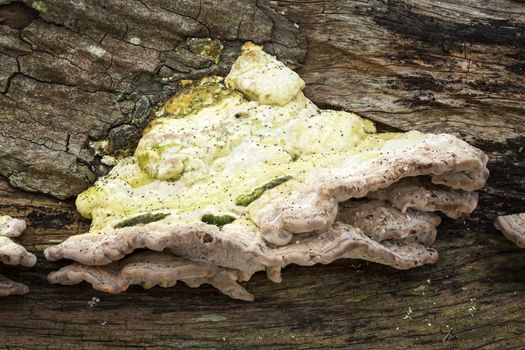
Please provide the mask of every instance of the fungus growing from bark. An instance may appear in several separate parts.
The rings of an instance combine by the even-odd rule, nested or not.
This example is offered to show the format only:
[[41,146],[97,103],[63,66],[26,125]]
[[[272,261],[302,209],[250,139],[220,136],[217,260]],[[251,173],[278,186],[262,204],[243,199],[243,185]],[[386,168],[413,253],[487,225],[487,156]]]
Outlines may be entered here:
[[[21,245],[13,241],[11,238],[19,236],[26,228],[26,224],[24,220],[16,219],[6,215],[2,215],[0,218],[0,260],[3,264],[10,265],[18,265],[26,267],[32,267],[36,262],[36,256],[30,253]],[[0,276],[0,296],[6,296],[16,294],[26,294],[30,289],[25,285],[11,280],[1,275]]]
[[[425,134],[415,131],[404,133],[377,133],[373,123],[352,113],[319,109],[302,94],[304,83],[297,74],[253,44],[246,44],[227,78],[211,77],[195,82],[185,82],[180,91],[160,108],[155,119],[145,131],[133,156],[120,160],[110,173],[77,197],[77,208],[84,217],[92,219],[91,230],[45,250],[48,260],[70,259],[77,262],[49,276],[51,283],[73,284],[85,280],[98,289],[114,293],[122,291],[132,284],[171,286],[179,279],[193,287],[208,282],[232,297],[248,300],[252,297],[237,283],[247,280],[256,271],[265,271],[271,281],[280,282],[280,269],[292,263],[305,266],[347,258],[363,259],[405,269],[436,262],[437,252],[428,246],[434,242],[440,218],[434,211],[455,218],[470,214],[478,204],[476,191],[484,185],[488,176],[487,155],[450,134]],[[137,249],[145,249],[159,253],[133,253]],[[134,223],[136,217],[156,219]]]
[[514,243],[521,248],[525,248],[525,213],[511,215],[499,216],[495,219],[495,227],[502,232],[505,237]]

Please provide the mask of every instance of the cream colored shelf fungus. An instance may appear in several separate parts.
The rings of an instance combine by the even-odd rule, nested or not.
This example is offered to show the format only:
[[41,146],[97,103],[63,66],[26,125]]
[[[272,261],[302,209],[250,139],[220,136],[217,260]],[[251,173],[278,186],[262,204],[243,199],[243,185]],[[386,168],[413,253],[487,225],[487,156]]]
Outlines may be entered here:
[[505,237],[514,243],[521,248],[525,248],[525,213],[518,214],[499,216],[496,218],[494,223],[496,228],[502,232]]
[[[449,134],[425,134],[415,131],[404,133],[376,133],[373,123],[352,113],[319,109],[303,95],[304,82],[298,75],[259,47],[248,42],[227,77],[209,77],[197,82],[183,82],[181,90],[158,110],[157,117],[145,131],[133,156],[120,160],[110,173],[76,199],[77,208],[82,215],[93,220],[90,231],[70,238],[44,251],[48,260],[71,259],[77,262],[49,275],[50,283],[74,284],[86,280],[97,289],[115,293],[123,291],[131,284],[170,286],[179,280],[193,287],[209,283],[233,298],[252,300],[253,296],[237,283],[249,279],[253,273],[264,270],[271,281],[280,282],[280,269],[289,264],[308,266],[319,263],[326,264],[341,258],[357,258],[406,269],[437,261],[437,252],[431,248],[440,219],[436,212],[455,218],[470,214],[478,204],[476,191],[484,185],[488,176],[486,154]],[[151,252],[132,253],[137,249],[146,249]]]
[[[14,242],[11,238],[19,236],[26,228],[26,224],[24,220],[16,219],[6,215],[0,215],[0,261],[5,264],[10,265],[20,265],[26,267],[32,267],[36,262],[36,256],[30,253],[22,246]],[[0,276],[0,297],[16,294],[26,294],[30,289],[25,285],[8,279],[1,275]]]

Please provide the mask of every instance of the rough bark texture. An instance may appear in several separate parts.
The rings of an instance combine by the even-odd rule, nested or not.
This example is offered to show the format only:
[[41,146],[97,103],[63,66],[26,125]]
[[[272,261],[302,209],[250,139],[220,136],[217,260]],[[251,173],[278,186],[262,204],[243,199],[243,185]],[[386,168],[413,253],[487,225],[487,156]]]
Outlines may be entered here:
[[[269,11],[264,3],[236,2],[225,4],[222,12],[210,2],[143,2],[108,3],[106,9],[71,4],[65,1],[28,3],[39,9],[39,16],[25,6],[15,22],[1,6],[0,14],[10,26],[0,25],[1,78],[0,115],[2,126],[0,167],[14,185],[35,189],[44,184],[63,197],[87,185],[97,168],[84,143],[106,136],[111,129],[144,118],[149,108],[174,88],[160,78],[164,74],[186,77],[225,69],[199,60],[185,49],[185,36],[215,36],[224,44],[223,62],[230,62],[243,39],[241,27],[260,41],[273,42],[276,53],[298,63],[303,51],[284,48],[304,47],[300,37],[305,34],[308,44],[305,63],[299,71],[308,84],[306,95],[318,104],[348,109],[381,122],[384,129],[453,132],[489,153],[491,176],[487,187],[482,191],[478,210],[467,220],[444,220],[436,244],[441,259],[434,265],[404,272],[351,260],[312,268],[285,268],[282,284],[274,284],[257,274],[246,286],[259,297],[252,303],[235,302],[207,287],[191,289],[180,284],[170,289],[156,288],[146,291],[134,286],[125,294],[114,296],[93,291],[86,285],[66,287],[48,285],[44,276],[61,265],[41,262],[32,270],[0,269],[1,273],[31,285],[31,294],[2,300],[0,315],[1,346],[12,348],[114,348],[122,347],[183,348],[243,348],[462,349],[521,349],[525,343],[525,261],[523,252],[505,239],[491,224],[494,216],[522,212],[525,205],[525,110],[525,4],[512,0],[471,1],[273,1]],[[89,224],[78,217],[72,204],[14,189],[4,181],[0,184],[0,212],[27,219],[29,227],[20,241],[42,261],[42,249],[76,232],[85,232]],[[111,53],[97,58],[86,49],[92,45]],[[55,171],[39,185],[39,171]],[[182,14],[179,25],[171,25],[177,13]],[[31,131],[20,124],[23,120],[31,120]],[[242,6],[252,9],[243,16]],[[179,42],[186,51],[177,51]]]
[[[3,126],[0,136],[0,174],[6,176],[13,185],[27,190],[48,193],[59,198],[66,198],[75,195],[87,187],[104,168],[89,147],[90,141],[109,139],[111,152],[124,148],[136,138],[151,116],[150,112],[157,103],[172,94],[180,78],[189,79],[211,74],[225,74],[239,53],[242,42],[250,40],[265,45],[266,49],[292,65],[296,65],[304,58],[305,42],[292,22],[268,7],[255,1],[156,1],[152,0],[86,1],[28,1],[24,3],[16,2],[0,5],[0,17],[5,18],[0,25],[0,120]],[[218,64],[195,54],[185,40],[193,37],[212,37],[219,40],[224,47]]]

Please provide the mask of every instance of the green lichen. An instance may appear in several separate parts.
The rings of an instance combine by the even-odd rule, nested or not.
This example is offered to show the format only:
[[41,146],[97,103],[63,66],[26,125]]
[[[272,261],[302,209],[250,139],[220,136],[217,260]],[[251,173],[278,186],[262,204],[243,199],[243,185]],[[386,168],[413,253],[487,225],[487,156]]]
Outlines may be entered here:
[[274,179],[262,186],[257,188],[249,194],[244,194],[237,197],[235,201],[236,204],[242,206],[247,206],[251,203],[259,198],[264,192],[277,186],[284,183],[292,178],[291,176],[286,176]]
[[234,217],[227,215],[218,215],[206,214],[202,216],[201,221],[208,224],[215,225],[219,227],[221,227],[227,224],[231,223],[236,220],[235,219]]
[[223,46],[219,40],[208,38],[189,38],[186,42],[191,51],[198,56],[205,59],[213,62],[217,65],[220,61],[221,54],[222,52]]
[[119,228],[135,226],[139,224],[146,224],[157,221],[161,220],[170,215],[169,213],[150,213],[146,214],[142,214],[125,220],[121,222],[114,226],[114,228]]
[[171,118],[182,118],[191,114],[195,114],[205,107],[209,107],[220,102],[225,98],[235,95],[241,96],[240,94],[232,90],[226,88],[222,82],[222,78],[216,76],[212,76],[197,82],[189,80],[181,82],[182,89],[174,96],[168,100],[165,104],[157,113],[160,117],[152,121],[143,133],[146,134],[151,129],[162,123],[166,117]]
[[425,295],[427,289],[427,285],[421,285],[413,289],[413,293],[417,295]]
[[344,300],[343,303],[353,303],[360,302],[369,297],[365,295],[353,295],[355,296],[351,296],[351,297]]
[[36,10],[41,13],[43,13],[47,12],[47,8],[44,2],[42,1],[36,1],[32,3],[32,7]]
[[196,321],[199,322],[220,322],[226,320],[227,318],[223,316],[215,314],[210,314],[206,315],[203,315],[195,318]]
[[94,154],[98,156],[102,156],[108,154],[109,145],[109,141],[107,140],[101,140],[97,141],[93,141],[89,142],[89,147],[94,153]]

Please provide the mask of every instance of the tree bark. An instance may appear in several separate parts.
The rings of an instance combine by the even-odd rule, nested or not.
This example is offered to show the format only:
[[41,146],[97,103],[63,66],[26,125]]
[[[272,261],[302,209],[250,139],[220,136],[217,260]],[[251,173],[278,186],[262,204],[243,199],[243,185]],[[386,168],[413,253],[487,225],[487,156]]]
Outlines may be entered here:
[[[73,2],[57,0],[26,2],[27,6],[9,4],[1,6],[0,43],[0,118],[3,126],[0,131],[0,171],[8,178],[0,183],[0,212],[27,219],[29,226],[20,241],[40,258],[35,269],[0,268],[0,273],[30,285],[31,294],[0,301],[0,348],[113,348],[124,347],[181,348],[227,348],[478,349],[521,349],[525,343],[525,254],[507,241],[493,228],[493,217],[525,210],[525,4],[512,0],[466,1],[263,1],[172,1]],[[7,183],[64,197],[73,195],[89,184],[102,167],[87,145],[91,141],[109,138],[111,145],[125,145],[147,121],[153,107],[176,89],[176,80],[227,72],[243,40],[255,40],[296,68],[307,83],[306,95],[321,106],[349,110],[375,120],[383,131],[418,129],[431,132],[452,132],[489,153],[491,177],[481,193],[479,208],[467,220],[443,220],[435,247],[441,255],[437,264],[404,272],[358,261],[342,261],[326,266],[286,268],[282,284],[274,284],[258,273],[246,286],[257,297],[253,304],[231,300],[209,287],[191,289],[181,284],[168,289],[143,290],[137,286],[120,295],[101,294],[86,286],[49,286],[43,276],[62,265],[43,261],[42,249],[75,233],[85,232],[90,224],[79,217],[71,200],[61,201],[15,189]],[[213,37],[225,46],[219,65],[193,54],[186,42],[187,37]]]
[[[292,22],[266,5],[255,1],[221,1],[217,0],[185,1],[124,0],[114,1],[70,1],[66,0],[28,1],[1,4],[0,13],[4,23],[0,25],[0,121],[4,127],[0,133],[0,174],[8,178],[11,184],[26,190],[47,193],[62,199],[76,195],[107,170],[89,146],[92,141],[109,140],[109,151],[114,152],[133,143],[151,117],[155,105],[173,93],[180,78],[192,79],[212,74],[224,75],[238,55],[242,41],[252,41],[264,45],[267,50],[293,66],[304,58],[305,42]],[[223,48],[218,64],[193,53],[186,40],[193,37],[211,37],[220,41]]]

